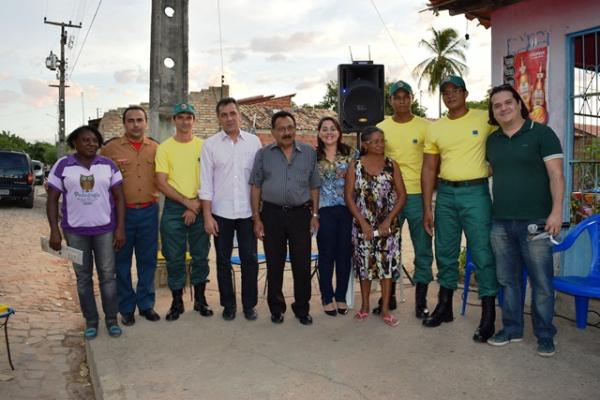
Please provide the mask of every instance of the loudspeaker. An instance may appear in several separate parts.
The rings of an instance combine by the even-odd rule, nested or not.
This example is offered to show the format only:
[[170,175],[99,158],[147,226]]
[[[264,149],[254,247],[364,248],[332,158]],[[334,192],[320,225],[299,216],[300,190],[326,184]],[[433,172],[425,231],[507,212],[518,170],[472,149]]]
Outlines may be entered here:
[[374,64],[370,61],[357,61],[350,64],[338,64],[338,108],[340,124],[343,132],[358,132],[367,126],[375,125],[384,119],[385,92],[384,66],[380,64]]

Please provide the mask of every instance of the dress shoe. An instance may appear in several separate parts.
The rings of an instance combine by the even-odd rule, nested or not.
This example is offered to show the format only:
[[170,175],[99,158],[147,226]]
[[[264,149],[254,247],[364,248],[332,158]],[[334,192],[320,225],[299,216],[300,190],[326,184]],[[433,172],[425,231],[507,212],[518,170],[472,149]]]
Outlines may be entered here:
[[325,314],[326,314],[333,317],[337,316],[337,310],[333,309],[335,310],[324,310]]
[[140,310],[139,314],[144,317],[148,320],[153,322],[156,321],[160,320],[160,316],[155,312],[153,308],[151,308],[144,310]]
[[347,308],[337,308],[337,313],[341,315],[347,315],[349,313],[349,309]]
[[308,314],[304,316],[296,316],[300,323],[304,325],[312,325],[313,321],[311,316]]
[[258,317],[258,315],[255,309],[253,308],[249,309],[245,309],[244,311],[244,315],[247,320],[253,321],[257,319]]
[[272,314],[271,317],[271,321],[276,324],[280,324],[284,322],[284,316],[280,313],[276,313],[278,314]]
[[135,324],[135,319],[133,311],[132,313],[128,313],[122,314],[122,322],[124,326],[131,326]]
[[234,319],[235,319],[236,313],[235,309],[226,307],[223,310],[222,316],[224,320],[230,321]]

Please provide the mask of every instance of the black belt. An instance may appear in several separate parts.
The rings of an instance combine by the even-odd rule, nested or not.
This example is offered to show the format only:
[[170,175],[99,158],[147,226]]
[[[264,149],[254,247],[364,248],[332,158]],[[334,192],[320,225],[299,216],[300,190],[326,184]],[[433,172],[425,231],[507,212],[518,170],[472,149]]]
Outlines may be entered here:
[[265,207],[268,208],[284,211],[282,212],[287,212],[305,208],[310,208],[311,203],[309,202],[296,206],[283,205],[279,205],[272,203],[264,201],[263,202],[263,210]]
[[487,184],[488,182],[488,178],[479,178],[470,180],[456,181],[450,181],[440,178],[439,177],[439,182],[443,184],[455,187],[475,186],[478,185]]

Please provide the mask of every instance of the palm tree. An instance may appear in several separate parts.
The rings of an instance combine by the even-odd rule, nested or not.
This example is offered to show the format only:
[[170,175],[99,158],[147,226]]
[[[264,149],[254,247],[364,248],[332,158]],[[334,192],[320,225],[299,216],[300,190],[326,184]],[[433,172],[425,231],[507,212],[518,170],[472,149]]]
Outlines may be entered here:
[[[419,78],[418,84],[420,88],[422,79],[427,79],[429,83],[427,88],[429,93],[434,93],[439,86],[444,77],[451,75],[457,75],[462,76],[468,69],[466,62],[465,50],[467,46],[466,42],[459,38],[458,32],[452,28],[447,28],[439,31],[432,27],[430,30],[433,34],[433,38],[429,41],[421,39],[418,45],[427,48],[432,55],[420,63],[414,68],[413,73],[415,77]],[[439,114],[441,118],[441,91],[438,98]]]

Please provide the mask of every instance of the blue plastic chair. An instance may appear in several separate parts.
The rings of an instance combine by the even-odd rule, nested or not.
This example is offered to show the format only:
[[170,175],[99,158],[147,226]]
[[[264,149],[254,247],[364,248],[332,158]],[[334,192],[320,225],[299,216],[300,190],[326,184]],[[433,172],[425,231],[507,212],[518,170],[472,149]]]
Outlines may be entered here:
[[[464,316],[468,299],[469,289],[471,278],[472,273],[476,270],[476,266],[472,260],[470,249],[467,246],[466,253],[465,268],[464,281],[464,285],[462,297],[462,301],[461,310],[460,314]],[[522,295],[521,300],[523,306],[525,302],[526,291],[528,276],[526,266],[523,266],[522,289]],[[498,294],[498,304],[502,307],[504,293],[502,287]]]
[[8,333],[8,322],[11,315],[15,314],[15,310],[14,309],[9,307],[7,311],[0,313],[0,319],[4,318],[6,320],[0,326],[4,327],[5,340],[9,364],[12,370],[16,370],[15,369],[13,365],[11,357],[9,340]]
[[555,290],[568,294],[575,297],[576,319],[576,326],[580,329],[585,329],[587,325],[587,319],[589,300],[591,298],[600,298],[600,214],[596,214],[584,220],[574,227],[560,243],[554,246],[554,252],[561,252],[570,248],[584,231],[587,231],[591,240],[592,255],[590,268],[587,276],[556,276],[553,281]]

